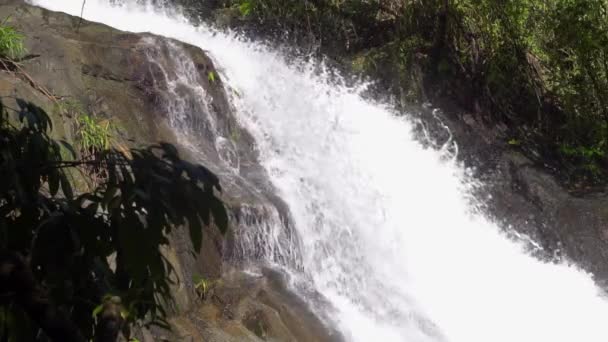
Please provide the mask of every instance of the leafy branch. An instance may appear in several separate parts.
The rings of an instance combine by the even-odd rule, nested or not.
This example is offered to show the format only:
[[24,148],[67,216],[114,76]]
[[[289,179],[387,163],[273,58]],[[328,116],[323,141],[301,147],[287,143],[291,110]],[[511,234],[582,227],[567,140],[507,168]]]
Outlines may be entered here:
[[[140,149],[132,149],[128,155],[116,149],[99,150],[95,158],[64,160],[60,151],[66,143],[53,140],[48,135],[53,123],[42,109],[28,102],[17,99],[19,125],[12,124],[8,111],[0,103],[0,214],[0,340],[17,336],[27,330],[15,322],[28,322],[31,331],[38,331],[57,341],[84,341],[94,337],[96,341],[113,341],[120,332],[129,337],[128,326],[135,321],[167,327],[165,303],[171,302],[172,267],[159,248],[169,244],[168,235],[186,228],[192,242],[193,253],[201,250],[204,226],[213,226],[225,233],[228,225],[228,215],[218,195],[221,190],[218,178],[205,167],[182,160],[174,146],[164,143]],[[89,164],[108,175],[91,191],[86,192],[74,187],[70,169]]]

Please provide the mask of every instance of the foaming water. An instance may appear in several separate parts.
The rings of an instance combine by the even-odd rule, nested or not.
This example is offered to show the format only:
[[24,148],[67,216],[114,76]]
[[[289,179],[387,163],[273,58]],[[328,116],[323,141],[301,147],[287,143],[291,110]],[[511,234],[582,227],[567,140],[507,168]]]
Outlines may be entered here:
[[[332,83],[322,67],[301,62],[289,62],[278,52],[205,27],[195,28],[176,13],[155,10],[150,6],[130,4],[114,7],[101,0],[88,0],[83,17],[127,31],[148,31],[199,46],[210,53],[221,69],[220,74],[233,91],[232,98],[239,120],[253,135],[260,151],[260,158],[280,196],[289,206],[300,241],[301,281],[320,293],[331,305],[326,314],[332,316],[333,323],[350,341],[374,341],[535,342],[608,341],[608,329],[605,324],[608,306],[590,276],[571,266],[542,263],[527,254],[521,244],[507,239],[496,225],[475,210],[475,201],[467,195],[476,184],[447,152],[424,148],[413,139],[412,126],[407,119],[397,118],[386,107],[361,99],[357,90]],[[80,14],[82,0],[32,0],[35,4],[76,15]]]

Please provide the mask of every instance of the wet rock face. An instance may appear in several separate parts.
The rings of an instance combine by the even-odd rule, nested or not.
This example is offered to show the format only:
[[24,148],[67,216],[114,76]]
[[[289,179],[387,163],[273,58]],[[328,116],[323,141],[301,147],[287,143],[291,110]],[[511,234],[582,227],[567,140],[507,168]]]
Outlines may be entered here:
[[608,241],[605,236],[608,226],[608,196],[602,193],[588,194],[579,197],[571,194],[561,187],[555,179],[519,153],[505,152],[490,177],[489,190],[495,195],[490,203],[490,209],[498,217],[503,217],[505,222],[509,222],[512,227],[527,234],[544,247],[546,259],[558,261],[569,260],[574,261],[585,270],[594,274],[597,281],[603,288],[608,288]]
[[[227,274],[226,267],[264,259],[271,251],[243,252],[245,243],[256,241],[257,235],[252,230],[264,224],[259,221],[271,217],[285,229],[286,238],[291,239],[288,229],[289,211],[286,205],[276,196],[264,170],[258,163],[253,138],[237,124],[223,84],[210,58],[199,48],[153,35],[121,32],[107,26],[23,4],[21,0],[0,1],[0,18],[10,17],[10,23],[25,35],[27,48],[31,56],[22,62],[24,69],[37,84],[49,90],[55,99],[49,98],[25,80],[9,73],[0,72],[0,93],[6,105],[11,105],[11,98],[21,98],[39,105],[50,115],[54,125],[53,137],[74,143],[76,115],[67,115],[57,110],[57,103],[65,101],[78,102],[87,114],[112,121],[119,129],[116,139],[125,147],[140,147],[163,141],[175,144],[186,158],[202,163],[221,177],[224,199],[230,213],[230,231],[227,238],[212,229],[205,231],[201,250],[192,254],[192,246],[185,232],[170,236],[171,245],[161,250],[175,268],[174,302],[168,304],[173,331],[139,330],[141,341],[335,341],[335,336],[311,312],[306,305],[270,276],[252,277],[237,273]],[[202,296],[192,281],[196,275],[212,285],[213,291]]]
[[[496,221],[502,225],[507,233],[525,234],[542,247],[542,251],[533,247],[530,252],[548,261],[572,261],[588,272],[593,273],[598,284],[608,290],[608,194],[605,190],[601,192],[575,194],[570,192],[559,183],[556,178],[541,161],[529,159],[526,155],[534,155],[534,151],[525,154],[508,144],[507,127],[502,124],[493,124],[483,121],[480,115],[469,113],[449,103],[445,103],[441,106],[446,110],[434,116],[427,112],[421,115],[432,136],[444,138],[439,141],[447,139],[443,124],[447,125],[459,147],[459,157],[465,164],[473,169],[474,176],[481,180],[484,184],[476,196],[485,203],[483,210]],[[435,117],[442,121],[440,124]]]
[[[171,134],[162,130],[163,123],[159,111],[148,107],[145,101],[146,84],[140,84],[145,78],[141,71],[147,69],[148,60],[137,50],[142,42],[142,36],[116,31],[104,25],[93,24],[65,15],[61,15],[38,8],[24,5],[2,6],[0,10],[7,18],[11,14],[11,24],[17,27],[26,37],[26,47],[33,57],[23,62],[25,69],[37,83],[45,87],[60,100],[81,103],[88,114],[111,119],[124,127],[125,134],[132,138],[137,138],[137,143],[144,145],[160,139],[172,140]],[[43,106],[49,114],[53,114],[52,102]]]

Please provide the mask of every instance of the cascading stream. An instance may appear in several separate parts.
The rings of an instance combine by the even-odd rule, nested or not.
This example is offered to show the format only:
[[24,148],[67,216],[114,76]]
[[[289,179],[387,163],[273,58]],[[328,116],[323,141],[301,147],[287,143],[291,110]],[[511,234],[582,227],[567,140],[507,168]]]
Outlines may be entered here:
[[[388,108],[362,99],[357,88],[349,88],[331,80],[323,66],[299,61],[288,62],[281,54],[260,44],[245,41],[232,34],[218,32],[206,27],[195,28],[177,13],[132,3],[112,6],[109,0],[87,0],[84,18],[129,31],[146,31],[184,41],[209,51],[221,69],[221,75],[234,91],[233,98],[239,121],[254,137],[260,151],[260,158],[280,196],[289,206],[301,243],[302,270],[291,270],[300,286],[308,285],[327,300],[331,308],[316,307],[351,341],[372,341],[535,342],[608,341],[608,306],[590,276],[571,266],[543,263],[528,255],[521,244],[505,237],[497,226],[479,213],[469,193],[476,184],[447,152],[424,148],[413,138],[412,125],[407,119],[395,117]],[[34,4],[80,16],[82,0],[30,0]]]

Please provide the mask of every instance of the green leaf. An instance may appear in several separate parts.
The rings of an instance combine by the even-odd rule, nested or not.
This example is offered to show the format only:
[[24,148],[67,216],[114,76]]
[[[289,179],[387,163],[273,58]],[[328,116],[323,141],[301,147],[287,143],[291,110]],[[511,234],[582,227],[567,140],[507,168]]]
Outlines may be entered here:
[[124,309],[120,310],[120,314],[123,319],[126,320],[128,319],[130,315],[129,311],[127,311],[127,310],[123,308]]
[[54,168],[49,174],[48,178],[49,189],[51,196],[55,197],[59,189],[60,177],[58,173]]
[[190,236],[195,252],[199,252],[201,248],[202,244],[202,233],[203,229],[200,223],[199,217],[195,214],[190,214],[188,221]]
[[196,273],[192,275],[192,280],[195,285],[201,282],[202,281],[204,281],[204,277],[203,277],[199,274]]
[[244,17],[249,16],[252,10],[252,5],[251,0],[247,0],[243,2],[238,6],[238,8],[241,15],[242,16]]
[[70,183],[65,173],[62,173],[60,177],[60,182],[62,190],[64,194],[67,199],[72,200],[74,196],[72,188]]
[[223,204],[220,200],[216,198],[212,198],[210,202],[210,208],[216,225],[223,234],[225,234],[227,230],[228,226],[228,216],[225,208]]
[[104,304],[98,304],[100,305],[96,306],[92,312],[92,317],[96,319],[97,317],[102,311],[104,307]]
[[513,146],[517,146],[521,145],[521,142],[519,140],[515,139],[510,139],[508,142],[509,145]]
[[214,71],[209,71],[208,74],[208,78],[209,82],[214,83],[216,80],[216,76]]
[[73,159],[77,158],[77,155],[75,151],[71,145],[67,142],[63,140],[60,141],[62,147],[64,147],[70,154],[70,155]]

